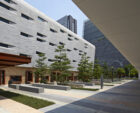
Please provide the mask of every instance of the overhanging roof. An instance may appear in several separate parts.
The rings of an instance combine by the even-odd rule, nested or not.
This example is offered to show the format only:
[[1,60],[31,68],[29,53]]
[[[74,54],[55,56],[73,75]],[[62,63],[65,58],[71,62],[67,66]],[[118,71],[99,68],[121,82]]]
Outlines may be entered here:
[[103,33],[124,56],[140,71],[140,27],[140,0],[73,0],[76,4],[89,18]]
[[0,66],[13,66],[18,65],[31,63],[31,58],[30,57],[22,56],[15,55],[11,54],[4,53],[0,53]]

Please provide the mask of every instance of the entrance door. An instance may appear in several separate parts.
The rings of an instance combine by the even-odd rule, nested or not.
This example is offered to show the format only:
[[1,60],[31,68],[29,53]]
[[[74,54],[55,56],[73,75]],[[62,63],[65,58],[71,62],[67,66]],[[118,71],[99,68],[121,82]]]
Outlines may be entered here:
[[26,74],[26,82],[32,82],[33,80],[33,73],[31,71],[27,71]]
[[5,83],[5,71],[4,70],[0,70],[0,85],[4,85]]

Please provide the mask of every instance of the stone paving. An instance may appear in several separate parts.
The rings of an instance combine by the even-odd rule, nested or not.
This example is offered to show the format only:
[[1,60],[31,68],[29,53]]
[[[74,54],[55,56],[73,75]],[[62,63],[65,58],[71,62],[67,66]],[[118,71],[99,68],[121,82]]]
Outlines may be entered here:
[[43,108],[42,108],[39,110],[45,113],[140,113],[140,90],[140,81],[133,81],[131,82],[125,81],[126,84],[118,84],[114,86],[105,86],[104,89],[95,92],[93,91],[85,91],[79,90],[61,91],[57,90],[45,89],[45,93],[42,93],[38,94],[22,91],[12,89],[5,87],[6,88],[11,91],[24,94],[31,96],[48,100],[53,101],[57,104]]
[[0,96],[0,113],[42,113],[42,112],[38,110],[23,104],[12,100],[10,99],[8,99],[4,97]]
[[140,82],[138,79],[137,81],[133,81],[108,90],[88,97],[71,103],[61,107],[45,112],[46,113],[140,113]]

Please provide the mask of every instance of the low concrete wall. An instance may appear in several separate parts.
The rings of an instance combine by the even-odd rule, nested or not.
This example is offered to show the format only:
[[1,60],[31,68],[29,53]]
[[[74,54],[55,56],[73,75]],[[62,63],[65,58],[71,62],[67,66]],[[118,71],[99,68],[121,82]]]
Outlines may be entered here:
[[19,86],[21,85],[17,84],[9,84],[8,87],[15,89],[19,89]]
[[84,84],[76,83],[68,83],[69,86],[79,88],[84,88],[86,86]]
[[70,84],[82,84],[80,85],[84,84],[86,86],[94,86],[95,84],[94,83],[86,82],[70,82]]
[[19,90],[27,91],[37,93],[43,93],[44,92],[44,88],[40,88],[26,85],[21,85],[20,87],[19,85]]
[[41,87],[51,89],[64,90],[70,90],[72,88],[70,86],[66,86],[58,85],[44,84],[32,84],[32,86],[39,87]]
[[9,87],[15,89],[26,91],[36,93],[43,93],[44,92],[44,88],[33,87],[33,86],[28,85],[24,85],[20,84],[22,85],[16,84],[10,84]]

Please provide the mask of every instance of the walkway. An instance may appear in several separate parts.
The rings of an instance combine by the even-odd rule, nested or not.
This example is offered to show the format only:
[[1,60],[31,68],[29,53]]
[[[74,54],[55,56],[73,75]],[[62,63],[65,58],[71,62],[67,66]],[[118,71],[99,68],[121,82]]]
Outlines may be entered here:
[[108,90],[97,94],[78,101],[74,102],[71,103],[53,110],[44,113],[140,113],[140,82],[138,79],[137,81],[133,81]]
[[42,113],[42,112],[33,108],[26,105],[20,103],[12,100],[10,99],[8,99],[4,97],[0,96],[0,113]]

